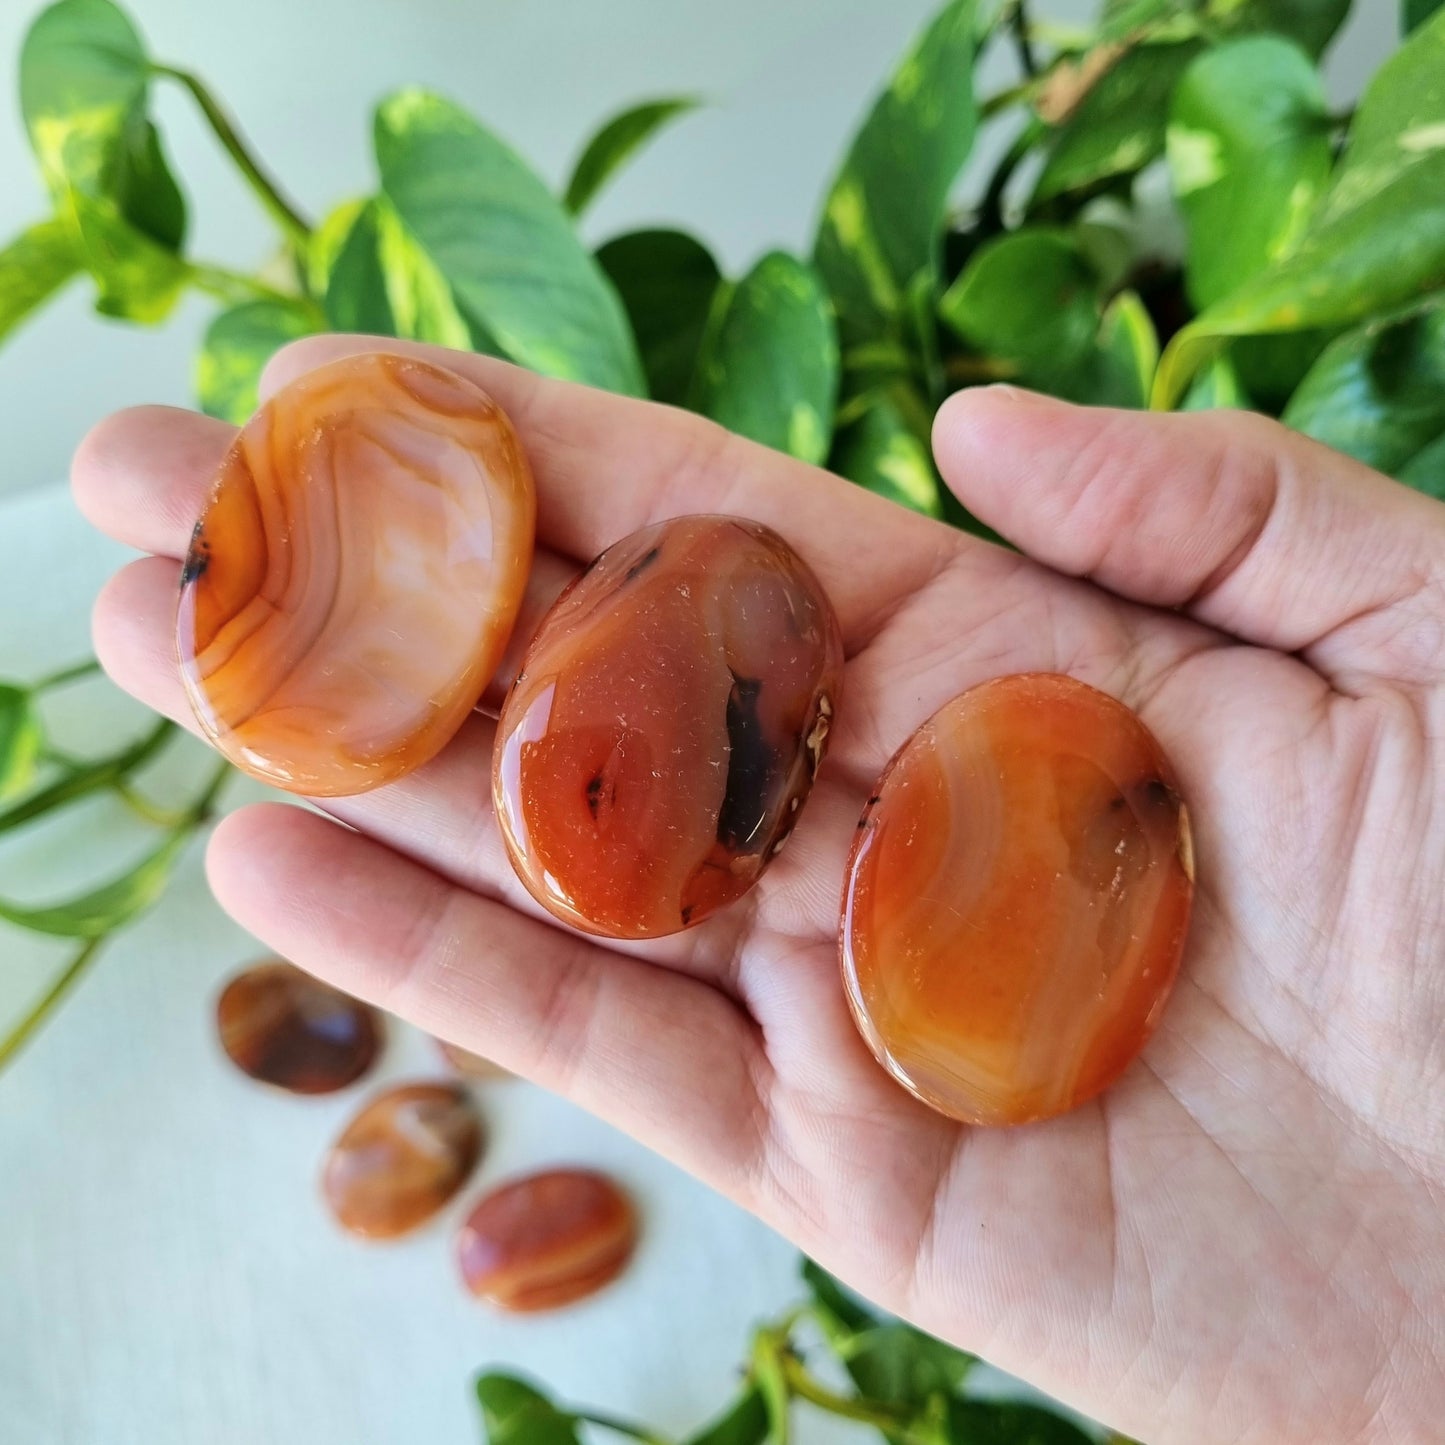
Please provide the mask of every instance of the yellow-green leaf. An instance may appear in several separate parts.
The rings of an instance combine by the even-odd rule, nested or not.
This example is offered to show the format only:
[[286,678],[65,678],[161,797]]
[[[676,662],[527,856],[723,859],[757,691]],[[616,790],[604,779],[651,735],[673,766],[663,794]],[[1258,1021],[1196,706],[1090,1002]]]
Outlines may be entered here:
[[1347,323],[1411,303],[1445,281],[1445,13],[1444,9],[1425,22],[1375,76],[1361,100],[1348,146],[1329,190],[1299,242],[1276,263],[1209,308],[1175,336],[1161,362],[1153,404],[1166,408],[1174,403],[1196,371],[1221,350],[1229,337],[1296,331]]
[[906,423],[898,409],[886,395],[881,394],[871,399],[861,416],[839,431],[829,464],[830,469],[873,492],[923,514],[935,517],[943,516],[941,485],[926,445]]
[[1318,74],[1303,50],[1279,37],[1259,35],[1210,50],[1192,63],[1175,88],[1167,133],[1167,150],[1173,186],[1188,229],[1187,282],[1195,307],[1206,308],[1289,252],[1303,233],[1327,185],[1333,161],[1327,103]]
[[640,394],[645,388],[635,344],[619,299],[592,256],[581,246],[566,211],[541,181],[512,150],[453,103],[423,90],[404,90],[383,101],[376,115],[375,143],[383,190],[410,234],[449,285],[464,316],[481,324],[507,356],[545,374],[578,380],[623,393]]
[[0,339],[5,336],[65,285],[80,269],[70,231],[61,221],[51,219],[33,226],[12,241],[0,254]]
[[205,413],[241,425],[252,415],[258,405],[258,383],[266,362],[285,344],[321,330],[313,311],[303,303],[264,299],[241,304],[219,314],[208,327],[196,365],[195,384],[199,402]]
[[943,215],[949,191],[971,149],[978,118],[972,82],[976,21],[974,0],[954,0],[939,13],[897,69],[854,140],[826,200],[815,243],[814,260],[833,299],[844,350],[882,341],[899,341],[910,288],[920,273],[936,277]]

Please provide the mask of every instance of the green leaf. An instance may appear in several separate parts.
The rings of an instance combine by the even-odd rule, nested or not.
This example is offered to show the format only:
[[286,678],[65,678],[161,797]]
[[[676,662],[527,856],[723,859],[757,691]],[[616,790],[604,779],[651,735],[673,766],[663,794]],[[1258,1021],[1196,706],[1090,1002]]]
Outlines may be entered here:
[[1326,348],[1287,406],[1282,418],[1287,424],[1389,475],[1403,477],[1418,456],[1445,438],[1445,306],[1445,301],[1406,318],[1368,324],[1343,335]]
[[695,97],[680,97],[644,102],[630,107],[608,120],[586,146],[575,167],[566,189],[564,204],[573,215],[579,215],[616,171],[667,122],[696,108],[701,102]]
[[193,829],[189,827],[175,831],[137,865],[111,881],[63,903],[33,908],[0,899],[0,918],[31,931],[72,938],[96,938],[117,929],[154,904],[162,894],[176,860],[190,838]]
[[1407,35],[1427,21],[1441,6],[1445,0],[1401,0],[1401,36]]
[[578,241],[567,214],[543,184],[511,150],[458,107],[436,95],[416,89],[398,92],[383,102],[376,115],[375,140],[382,187],[412,237],[449,284],[463,314],[480,323],[509,357],[544,374],[569,378],[632,395],[644,390],[640,361],[620,301],[598,265]]
[[92,195],[105,194],[118,147],[135,111],[144,105],[149,69],[143,41],[124,13],[108,0],[60,0],[37,16],[26,35],[20,57],[20,98],[22,115],[35,152],[52,188],[76,187]]
[[100,313],[145,324],[155,324],[167,318],[192,275],[185,261],[130,224],[111,200],[91,197],[73,187],[58,200],[57,211],[69,229],[76,255],[97,284],[96,308]]
[[1426,494],[1445,501],[1445,435],[1416,454],[1398,473],[1398,480]]
[[1105,71],[1054,130],[1043,169],[1036,184],[1031,204],[1035,206],[1062,194],[1094,186],[1113,177],[1136,173],[1163,153],[1170,101],[1176,82],[1201,50],[1200,42],[1190,39],[1142,44],[1128,50]]
[[217,315],[208,328],[197,362],[195,384],[202,411],[240,426],[252,415],[258,404],[257,388],[262,370],[270,357],[286,343],[317,332],[319,328],[305,304],[260,299],[238,305]]
[[1093,1437],[1067,1418],[1043,1406],[1014,1402],[967,1400],[949,1401],[946,1437],[957,1445],[1093,1445]]
[[829,463],[830,469],[875,493],[928,516],[943,516],[942,489],[929,451],[887,395],[880,394],[870,399],[864,413],[839,431]]
[[742,280],[720,296],[700,353],[691,407],[746,437],[811,462],[821,462],[829,451],[838,378],[838,351],[832,316],[820,278],[808,264],[779,250],[764,256]]
[[767,1438],[769,1427],[768,1411],[759,1389],[750,1383],[723,1413],[685,1440],[684,1445],[761,1445]]
[[64,286],[79,270],[75,247],[68,228],[59,220],[47,220],[31,227],[13,240],[0,254],[0,338],[4,337]]
[[1190,65],[1175,88],[1168,125],[1167,149],[1174,191],[1185,218],[1189,242],[1186,276],[1191,299],[1198,308],[1207,307],[1286,254],[1301,236],[1328,181],[1333,162],[1327,101],[1314,65],[1296,45],[1274,36],[1260,36],[1237,41],[1206,52]]
[[330,326],[336,330],[403,337],[464,350],[475,349],[473,331],[457,307],[450,288],[434,264],[411,236],[388,201],[382,196],[366,204],[357,214],[331,268],[325,294],[325,308]]
[[1313,59],[1317,59],[1335,36],[1348,15],[1353,0],[1243,0],[1211,0],[1210,17],[1218,17],[1225,26],[1239,31],[1270,32],[1288,37],[1302,46]]
[[599,249],[596,258],[621,297],[636,338],[651,395],[655,400],[683,406],[690,395],[698,355],[721,278],[715,259],[699,241],[680,231],[659,229],[634,232],[614,238]]
[[1138,295],[1132,291],[1120,293],[1104,311],[1093,346],[1078,363],[1069,368],[1046,369],[1038,373],[1037,385],[1055,395],[1080,404],[1134,408],[1147,407],[1159,357],[1158,340],[1151,317]]
[[949,1396],[956,1392],[975,1363],[975,1357],[901,1322],[889,1322],[855,1335],[838,1353],[861,1394],[886,1405],[906,1410],[919,1409],[936,1396]]
[[1273,415],[1280,411],[1324,349],[1341,328],[1332,327],[1237,338],[1230,343],[1227,354],[1254,408]]
[[1222,356],[1217,358],[1199,373],[1180,404],[1180,410],[1189,411],[1220,409],[1251,409],[1251,402],[1229,357]]
[[800,1266],[800,1274],[809,1291],[813,1301],[835,1324],[838,1329],[846,1333],[856,1333],[878,1324],[883,1317],[871,1309],[856,1295],[815,1261],[804,1256]]
[[1091,346],[1099,325],[1101,306],[1097,279],[1066,230],[1049,227],[1027,227],[989,241],[979,249],[939,303],[940,316],[961,337],[986,356],[1004,362],[1019,375],[1075,365]]
[[360,215],[372,203],[367,197],[357,197],[338,203],[314,228],[306,253],[305,261],[308,290],[312,295],[325,296],[331,272]]
[[516,1377],[498,1373],[488,1373],[477,1377],[475,1388],[489,1445],[580,1445],[575,1418],[560,1409],[532,1385]]
[[1170,406],[1202,364],[1221,349],[1228,337],[1300,330],[1350,322],[1409,303],[1445,280],[1445,10],[1425,23],[1377,73],[1360,102],[1350,140],[1331,187],[1302,238],[1288,255],[1201,314],[1172,340],[1161,365],[1154,401],[1160,407]]
[[856,136],[826,200],[815,244],[814,259],[833,299],[844,350],[866,343],[899,339],[908,291],[920,273],[936,279],[942,222],[949,191],[971,149],[978,118],[972,86],[975,19],[975,0],[954,0],[942,10],[903,61]]
[[43,742],[43,733],[30,691],[15,685],[0,683],[0,802],[7,801],[25,790],[34,777]]
[[123,134],[112,181],[112,188],[122,215],[141,232],[172,252],[180,250],[185,237],[187,217],[185,200],[166,160],[158,129],[138,108]]

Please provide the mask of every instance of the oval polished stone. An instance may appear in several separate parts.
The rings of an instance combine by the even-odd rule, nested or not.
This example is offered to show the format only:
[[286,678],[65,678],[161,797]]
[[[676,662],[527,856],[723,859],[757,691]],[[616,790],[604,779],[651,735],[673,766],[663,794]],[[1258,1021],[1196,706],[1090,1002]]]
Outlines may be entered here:
[[377,353],[341,359],[301,377],[264,404],[242,430],[219,469],[182,571],[176,642],[185,689],[204,735],[238,768],[292,792],[323,796],[359,793],[395,779],[433,757],[461,725],[498,666],[521,603],[532,555],[535,503],[530,471],[508,419],[484,392],[451,372],[420,361]]
[[636,1214],[629,1199],[610,1178],[594,1171],[566,1169],[540,1173],[505,1184],[483,1198],[471,1212],[459,1235],[458,1250],[460,1270],[470,1292],[502,1309],[520,1313],[556,1308],[596,1292],[620,1274],[634,1253],[638,1232]]
[[251,967],[230,979],[217,1000],[218,1037],[226,1054],[239,1069],[252,1078],[293,1093],[311,1095],[340,1091],[371,1069],[380,1051],[383,1035],[381,1020],[376,1011],[286,962],[275,960]]
[[613,938],[646,938],[677,932],[747,892],[792,829],[822,759],[842,680],[843,649],[834,611],[815,576],[776,533],[754,522],[720,516],[687,516],[654,525],[610,547],[564,592],[544,619],[502,710],[494,753],[494,800],[509,855],[525,886],[542,905],[566,923]]
[[337,1221],[350,1232],[369,1238],[393,1238],[421,1226],[458,1194],[480,1158],[483,1142],[482,1122],[464,1089],[448,1083],[421,1083],[390,1088],[366,1104],[341,1134],[327,1156],[322,1175],[322,1192]]
[[1188,816],[1167,758],[1138,718],[1120,703],[1066,676],[1037,674],[997,678],[956,697],[919,729],[888,765],[862,817],[847,869],[840,942],[845,984],[857,1024],[879,1061],[921,1100],[944,1113],[977,1125],[1021,1123],[1061,1113],[1102,1091],[1132,1062],[1153,1032],[1179,968],[1193,893],[1193,854]]

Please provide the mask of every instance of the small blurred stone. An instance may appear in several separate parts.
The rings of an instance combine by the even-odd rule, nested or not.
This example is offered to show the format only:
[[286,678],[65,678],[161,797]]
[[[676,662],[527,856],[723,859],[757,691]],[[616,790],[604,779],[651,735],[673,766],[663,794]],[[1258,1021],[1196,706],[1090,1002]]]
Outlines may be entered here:
[[511,1079],[516,1077],[512,1073],[482,1056],[469,1051],[437,1037],[436,1043],[440,1052],[447,1062],[465,1077],[481,1081]]
[[222,1048],[234,1064],[251,1078],[297,1094],[314,1095],[339,1091],[362,1077],[375,1063],[383,1041],[383,1025],[376,1011],[280,959],[251,967],[229,980],[217,1001],[217,1027]]
[[505,1311],[528,1312],[557,1308],[591,1295],[616,1278],[630,1261],[637,1242],[638,1224],[635,1210],[625,1193],[607,1176],[591,1170],[559,1169],[520,1178],[491,1192],[474,1207],[459,1235],[458,1258],[463,1279],[471,1293]]
[[457,1195],[481,1157],[483,1142],[482,1122],[466,1092],[450,1082],[402,1085],[383,1092],[366,1104],[341,1134],[326,1157],[322,1178],[322,1192],[337,1222],[347,1231],[368,1238],[392,1238],[419,1228]]

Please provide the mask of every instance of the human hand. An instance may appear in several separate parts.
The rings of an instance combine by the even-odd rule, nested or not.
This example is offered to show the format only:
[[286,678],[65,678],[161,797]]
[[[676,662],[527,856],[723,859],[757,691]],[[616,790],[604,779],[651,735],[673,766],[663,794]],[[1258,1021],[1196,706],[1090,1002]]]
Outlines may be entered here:
[[[1427,1440],[1445,1417],[1445,760],[1445,509],[1259,417],[1089,411],[996,388],[959,395],[939,414],[938,461],[958,498],[1027,554],[1013,556],[677,411],[555,383],[487,358],[411,348],[475,379],[517,424],[539,484],[539,554],[503,684],[548,602],[595,552],[645,523],[685,512],[734,512],[776,527],[813,567],[837,606],[850,661],[829,755],[790,845],[746,900],[689,932],[647,944],[608,945],[543,919],[509,868],[489,804],[490,719],[477,713],[437,760],[398,784],[324,806],[354,832],[304,809],[267,803],[236,811],[218,826],[207,859],[217,898],[244,927],[306,969],[593,1109],[751,1209],[869,1298],[1154,1445]],[[837,967],[837,922],[844,861],[868,790],[891,754],[942,702],[986,677],[1035,670],[1069,672],[1139,711],[1174,760],[1194,823],[1199,889],[1181,977],[1154,1041],[1110,1092],[1065,1117],[1015,1130],[973,1130],[928,1111],[883,1074],[852,1027]],[[177,564],[232,428],[186,412],[144,407],[102,422],[78,452],[73,483],[82,511],[111,535],[154,554],[114,576],[95,607],[95,644],[109,674],[157,711],[191,722],[172,652]],[[293,345],[269,369],[269,388],[340,354],[403,344],[330,337]]]

